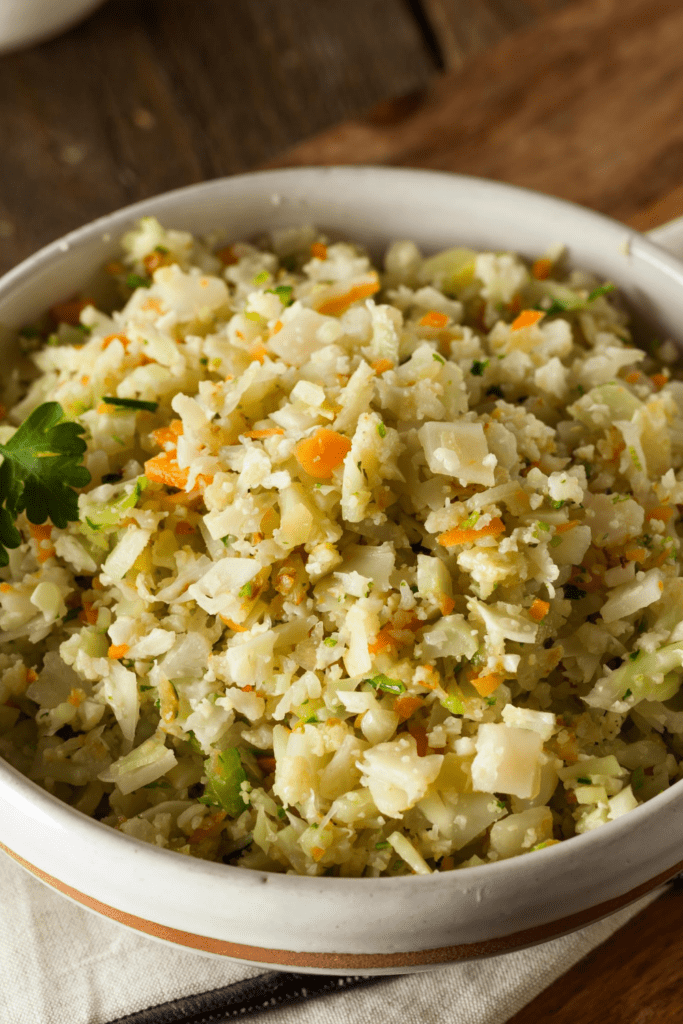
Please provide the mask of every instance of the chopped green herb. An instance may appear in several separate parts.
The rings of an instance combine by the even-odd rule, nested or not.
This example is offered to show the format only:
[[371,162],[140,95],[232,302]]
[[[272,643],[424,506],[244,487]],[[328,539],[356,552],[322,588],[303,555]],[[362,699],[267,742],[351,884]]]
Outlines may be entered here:
[[489,364],[489,360],[479,361],[475,360],[472,365],[470,373],[475,376],[482,376],[486,368]]
[[134,291],[138,288],[149,288],[152,282],[151,277],[144,277],[131,272],[125,279],[126,287]]
[[644,770],[642,766],[638,766],[632,773],[631,778],[631,785],[633,790],[636,791],[642,788],[645,782]]
[[383,439],[386,437],[386,425],[382,422],[377,423],[377,431],[380,437]]
[[137,400],[128,398],[121,398],[114,396],[103,396],[102,401],[106,404],[127,409],[141,410],[153,412],[157,411],[159,402]]
[[391,845],[388,841],[382,841],[375,844],[375,849],[382,850],[389,849]]
[[70,608],[67,612],[62,619],[62,623],[67,623],[77,618],[80,610],[77,608]]
[[495,385],[486,390],[486,395],[492,397],[496,397],[502,399],[504,398],[504,394],[502,389],[499,385]]
[[253,278],[253,282],[256,286],[264,283],[268,280],[270,276],[268,271],[264,270],[259,273]]
[[641,652],[642,651],[639,650],[632,652],[629,655],[629,660],[633,662],[637,660],[641,653]]
[[329,647],[335,647],[338,642],[336,638],[330,637],[326,637],[324,640],[324,644]]
[[369,683],[374,689],[393,694],[401,694],[406,691],[406,687],[402,681],[390,678],[383,674],[379,674],[372,678],[364,680],[365,683]]
[[552,500],[551,498],[550,503],[551,507],[558,510],[564,507],[567,501],[563,500]]
[[642,469],[642,464],[634,446],[629,446],[628,451],[632,462],[636,470],[641,471]]
[[538,521],[537,525],[542,531],[547,532],[550,530],[550,526],[547,522],[543,521]]
[[201,357],[199,361],[201,366],[208,366],[209,361],[207,357]]
[[442,706],[455,715],[464,715],[465,709],[459,689],[454,684],[448,688],[447,696],[441,702]]
[[280,285],[272,289],[266,289],[267,293],[277,294],[284,307],[292,305],[294,300],[292,296],[293,286],[289,285]]
[[64,414],[61,405],[53,401],[38,406],[5,444],[0,444],[0,454],[4,458],[0,470],[0,566],[7,566],[9,559],[7,548],[17,548],[21,542],[21,536],[15,525],[16,517],[24,510],[30,523],[41,524],[50,518],[55,526],[63,530],[69,521],[75,521],[79,518],[77,494],[74,488],[86,487],[92,476],[81,463],[87,445],[81,436],[86,430],[75,422],[62,422]]
[[235,535],[229,534],[221,538],[222,543],[227,547],[231,546],[234,542],[237,539]]
[[486,704],[491,707],[495,706],[497,702],[497,698],[494,696],[490,696],[485,698]]
[[253,586],[251,581],[245,583],[242,588],[238,592],[238,597],[244,597],[251,598],[253,591]]
[[578,777],[576,781],[584,785],[590,785],[592,784],[592,780],[588,777]]
[[615,291],[615,284],[608,282],[590,292],[587,299],[587,303],[591,303],[600,297]]
[[632,691],[629,687],[625,692],[622,697],[622,700],[627,700],[631,695],[632,697]]
[[445,362],[444,358],[440,355],[434,351],[433,356],[433,360],[443,365],[445,364]]
[[278,807],[277,810],[277,814],[278,818],[282,820],[287,818],[287,814],[286,810],[282,807]]
[[459,530],[466,530],[474,528],[478,521],[480,517],[480,512],[476,510],[471,513],[469,517],[462,521],[459,526]]
[[549,542],[549,547],[554,548],[558,547],[562,544],[563,540],[562,535],[554,535]]

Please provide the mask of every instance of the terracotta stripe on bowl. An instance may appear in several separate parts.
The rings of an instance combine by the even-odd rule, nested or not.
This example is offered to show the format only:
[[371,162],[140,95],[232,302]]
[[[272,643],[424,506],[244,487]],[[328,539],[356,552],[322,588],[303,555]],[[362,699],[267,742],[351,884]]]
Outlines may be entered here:
[[286,969],[307,967],[320,970],[349,971],[366,970],[377,971],[426,966],[436,966],[493,955],[547,941],[585,926],[598,919],[607,916],[651,891],[683,870],[683,861],[619,897],[544,925],[518,931],[512,934],[480,942],[407,952],[385,954],[373,953],[348,954],[303,952],[257,947],[199,935],[155,923],[110,906],[72,887],[33,865],[0,842],[0,848],[40,880],[92,910],[138,931],[184,947],[239,960],[252,961]]

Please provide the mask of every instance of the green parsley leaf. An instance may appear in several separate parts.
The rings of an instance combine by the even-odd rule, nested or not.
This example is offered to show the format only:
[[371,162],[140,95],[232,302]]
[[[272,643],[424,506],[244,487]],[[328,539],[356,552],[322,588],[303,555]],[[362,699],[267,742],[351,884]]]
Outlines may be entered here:
[[106,404],[118,407],[125,409],[142,410],[153,412],[157,411],[159,403],[151,401],[145,401],[126,398],[121,398],[114,396],[103,396],[102,401]]
[[386,437],[386,428],[385,423],[381,422],[377,424],[377,431],[380,437],[383,439]]
[[250,581],[243,585],[243,586],[238,592],[238,597],[245,597],[252,598],[253,589],[252,582]]
[[590,292],[587,299],[587,303],[591,303],[600,297],[615,291],[615,284],[608,282]]
[[69,521],[75,521],[79,519],[77,493],[74,489],[86,486],[91,478],[89,471],[81,464],[86,448],[86,443],[81,436],[86,430],[77,423],[63,421],[64,411],[59,403],[49,402],[38,406],[22,424],[6,444],[0,444],[0,454],[4,460],[0,468],[0,567],[8,564],[8,548],[16,548],[21,542],[21,535],[14,524],[18,514],[25,510],[30,523],[42,524],[49,518],[56,527],[64,529]]
[[144,277],[133,273],[129,273],[125,280],[126,287],[134,291],[138,288],[149,288],[152,282],[150,277]]
[[564,500],[550,500],[550,504],[553,509],[560,509],[564,507],[567,501]]
[[380,850],[384,850],[390,848],[391,844],[387,841],[382,841],[375,844],[375,849]]
[[591,779],[587,777],[578,777],[576,781],[584,785],[591,785],[592,783]]
[[338,642],[336,638],[330,637],[326,637],[323,642],[326,646],[331,647],[335,647]]
[[293,304],[294,300],[292,296],[293,286],[289,285],[280,285],[272,289],[267,289],[267,293],[272,293],[277,295],[284,306],[287,307]]
[[486,368],[489,364],[489,360],[479,361],[475,360],[472,365],[470,373],[475,376],[482,376]]
[[623,695],[622,700],[627,700],[632,694],[632,689],[628,688]]

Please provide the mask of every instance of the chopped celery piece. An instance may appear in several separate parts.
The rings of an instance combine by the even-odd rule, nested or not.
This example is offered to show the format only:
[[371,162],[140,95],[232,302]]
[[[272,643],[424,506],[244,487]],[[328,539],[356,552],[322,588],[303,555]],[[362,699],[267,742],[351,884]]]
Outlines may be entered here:
[[238,749],[233,747],[223,751],[213,753],[204,763],[204,769],[207,776],[207,781],[204,794],[200,801],[207,804],[220,806],[232,817],[238,817],[246,808],[240,789],[241,785],[248,778],[243,767]]
[[148,482],[146,476],[139,476],[136,481],[132,491],[123,494],[107,502],[87,506],[85,520],[90,529],[96,531],[104,527],[116,526],[122,519],[126,511],[135,507],[143,491],[147,486]]
[[380,674],[370,679],[366,679],[365,682],[369,683],[374,689],[393,694],[401,694],[405,692],[406,688],[402,681],[390,678],[382,674]]
[[[680,688],[683,663],[683,641],[667,645],[652,653],[641,652],[635,660],[628,659],[613,672],[599,680],[585,699],[590,706],[610,710],[616,704],[623,704],[625,694],[630,690],[632,695],[627,698],[629,706],[637,705],[642,700],[664,701],[670,699]],[[617,710],[625,710],[622,706]]]

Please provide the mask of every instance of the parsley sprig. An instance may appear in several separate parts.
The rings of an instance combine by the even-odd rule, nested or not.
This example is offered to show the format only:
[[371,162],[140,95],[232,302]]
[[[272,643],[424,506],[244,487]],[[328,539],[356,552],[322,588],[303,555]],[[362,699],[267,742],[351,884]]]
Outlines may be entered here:
[[88,484],[91,478],[89,471],[81,464],[87,445],[81,436],[86,430],[75,422],[63,422],[64,413],[60,403],[48,402],[37,407],[21,425],[6,444],[0,444],[0,454],[4,458],[0,470],[0,567],[8,564],[8,548],[16,548],[21,542],[21,536],[15,525],[16,518],[23,510],[32,524],[43,524],[49,516],[55,527],[65,528],[68,522],[78,519],[78,502],[75,490]]

